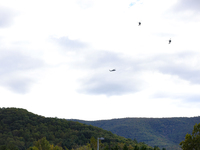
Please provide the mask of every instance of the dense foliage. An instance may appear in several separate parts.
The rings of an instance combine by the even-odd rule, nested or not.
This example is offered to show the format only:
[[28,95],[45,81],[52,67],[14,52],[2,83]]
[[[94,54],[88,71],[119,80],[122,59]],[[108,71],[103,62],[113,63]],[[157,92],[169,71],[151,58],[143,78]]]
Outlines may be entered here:
[[41,139],[45,138],[51,145],[62,147],[64,149],[76,149],[81,146],[85,146],[89,143],[92,143],[92,138],[95,144],[97,137],[103,137],[106,139],[102,141],[101,147],[106,150],[113,149],[117,146],[126,144],[130,150],[137,146],[140,149],[146,149],[150,147],[143,143],[137,143],[137,141],[118,136],[109,131],[104,130],[100,128],[72,121],[67,121],[66,119],[50,118],[46,118],[42,116],[36,115],[27,111],[28,110],[13,108],[0,108],[0,150],[8,150],[8,149],[12,150],[16,149],[24,150],[34,146],[34,143]]
[[180,143],[182,149],[185,150],[200,150],[200,122],[199,124],[195,124],[194,127],[192,134],[192,135],[187,133],[185,137],[185,140]]
[[90,125],[96,126],[109,131],[116,134],[127,138],[131,138],[132,140],[137,139],[138,142],[144,142],[151,146],[155,146],[164,147],[167,149],[180,149],[180,145],[179,144],[184,138],[187,132],[188,133],[192,133],[192,131],[194,124],[199,123],[200,123],[200,117],[187,118],[185,117],[181,117],[177,118],[129,118],[117,119],[109,120],[93,121],[73,120]]

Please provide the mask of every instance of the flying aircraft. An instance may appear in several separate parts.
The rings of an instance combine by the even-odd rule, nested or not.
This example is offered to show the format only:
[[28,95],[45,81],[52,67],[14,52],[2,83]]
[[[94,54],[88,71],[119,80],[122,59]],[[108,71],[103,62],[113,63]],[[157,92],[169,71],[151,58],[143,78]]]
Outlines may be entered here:
[[116,69],[111,69],[108,71],[112,72],[117,70]]
[[169,44],[171,43],[171,39],[170,37]]
[[140,21],[138,26],[142,25],[141,24],[141,23]]

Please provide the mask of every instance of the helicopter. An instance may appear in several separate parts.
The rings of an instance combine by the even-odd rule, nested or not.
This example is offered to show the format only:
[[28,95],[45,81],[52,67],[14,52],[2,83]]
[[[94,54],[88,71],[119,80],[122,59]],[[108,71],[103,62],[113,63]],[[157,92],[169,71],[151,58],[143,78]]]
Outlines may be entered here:
[[117,70],[116,69],[111,69],[108,71],[112,72]]
[[141,23],[140,21],[138,26],[142,25],[141,24]]

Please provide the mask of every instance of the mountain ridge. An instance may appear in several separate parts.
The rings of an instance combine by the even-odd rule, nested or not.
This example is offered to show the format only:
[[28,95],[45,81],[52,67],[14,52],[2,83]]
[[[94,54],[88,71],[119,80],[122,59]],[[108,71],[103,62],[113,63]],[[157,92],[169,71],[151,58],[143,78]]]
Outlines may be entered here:
[[131,138],[132,140],[136,139],[140,142],[144,142],[151,146],[153,145],[157,145],[159,147],[165,147],[168,149],[178,149],[180,148],[179,143],[184,140],[185,136],[187,133],[191,134],[193,129],[193,127],[196,123],[200,123],[200,116],[196,116],[194,117],[183,117],[161,118],[129,118],[131,117],[126,118],[112,119],[108,120],[90,121],[78,120],[74,119],[74,121],[77,121],[82,123],[91,125],[96,126],[109,131],[118,135],[122,136],[126,138]]
[[102,149],[112,149],[116,146],[121,143],[125,144],[131,147],[144,147],[153,150],[153,148],[149,146],[144,143],[139,143],[130,139],[125,138],[121,136],[118,136],[110,131],[104,130],[101,128],[90,125],[88,125],[73,121],[69,121],[65,119],[53,118],[46,117],[34,114],[24,109],[18,108],[0,108],[0,149],[7,147],[7,149],[14,150],[25,150],[34,145],[35,142],[45,137],[51,144],[61,146],[64,150],[66,146],[66,148],[71,150],[72,149],[76,150],[78,147],[86,145],[90,143],[92,138],[93,138],[96,143],[98,137],[104,137],[101,146],[103,146]]

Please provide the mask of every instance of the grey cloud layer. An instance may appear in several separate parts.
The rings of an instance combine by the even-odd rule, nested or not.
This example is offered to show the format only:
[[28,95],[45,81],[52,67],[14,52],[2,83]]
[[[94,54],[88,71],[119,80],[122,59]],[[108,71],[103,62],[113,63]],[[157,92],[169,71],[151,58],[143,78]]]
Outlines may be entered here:
[[188,0],[190,1],[186,0],[179,0],[175,6],[174,9],[177,11],[188,11],[186,10],[194,11],[200,13],[200,8],[199,10],[200,6],[200,1],[198,0]]
[[[76,43],[78,44],[75,58],[71,65],[73,69],[82,70],[80,71],[87,72],[86,75],[81,77],[79,81],[80,87],[78,90],[79,92],[93,94],[95,95],[102,94],[109,96],[116,95],[121,95],[129,93],[134,93],[144,89],[146,85],[145,80],[141,76],[143,73],[154,72],[154,71],[179,77],[181,79],[188,81],[192,84],[200,84],[200,66],[200,62],[198,58],[198,53],[186,52],[171,54],[164,54],[148,56],[140,57],[132,57],[125,55],[117,53],[106,51],[100,50],[84,49],[86,45],[78,42],[80,41],[72,41],[67,38],[61,38],[58,43],[62,45],[66,49],[70,47],[71,43],[75,44]],[[117,72],[110,72],[107,70],[116,68]],[[64,45],[64,39],[67,41]]]
[[198,0],[178,0],[177,3],[166,12],[165,16],[167,16],[167,18],[174,19],[185,22],[189,23],[188,22],[188,21],[193,22],[199,21],[200,19],[199,14],[200,16],[200,1]]
[[[28,74],[32,71],[34,71],[43,66],[44,66],[44,63],[40,60],[24,55],[20,52],[19,53],[19,49],[12,50],[8,49],[4,49],[2,41],[3,41],[4,37],[0,37],[0,86],[6,87],[7,88],[17,93],[27,93],[29,90],[31,86],[35,81],[34,77],[29,76]],[[0,28],[5,28],[10,26],[14,23],[14,19],[18,14],[18,12],[16,12],[7,8],[3,7],[0,6]],[[20,44],[19,43],[18,47],[24,46]],[[11,47],[14,45],[10,46]]]
[[[75,50],[76,54],[76,57],[73,62],[72,69],[76,68],[76,69],[88,72],[87,76],[80,79],[79,82],[81,87],[77,90],[82,93],[97,94],[104,94],[108,96],[126,94],[124,93],[129,93],[138,91],[140,86],[136,84],[138,84],[138,78],[133,75],[131,75],[131,77],[126,75],[126,72],[123,76],[123,67],[126,63],[130,63],[128,61],[124,61],[123,56],[112,52],[105,51],[91,50],[85,49],[87,46],[83,43],[77,40],[70,40],[70,39],[66,37],[61,37],[63,38],[53,39],[56,43],[62,46],[64,50]],[[113,77],[109,72],[109,69],[113,67],[117,67],[115,68],[119,70],[120,73],[120,68],[122,69],[120,74],[119,73],[117,74],[113,73]]]
[[15,75],[11,76],[8,77],[10,78],[1,78],[5,81],[0,82],[1,85],[16,93],[24,94],[29,92],[30,88],[35,81],[34,79],[31,79],[31,77],[25,77],[18,75],[13,76]]
[[[200,84],[200,69],[190,63],[196,56],[196,54],[183,53],[166,55],[161,55],[149,57],[141,58],[143,59],[137,58],[130,58],[123,56],[119,54],[108,52],[102,51],[95,54],[91,54],[90,56],[86,56],[86,60],[80,66],[86,67],[91,73],[86,78],[82,78],[80,82],[82,86],[81,91],[86,93],[95,94],[104,94],[109,96],[114,95],[122,95],[128,93],[134,93],[140,91],[145,86],[145,82],[140,78],[141,72],[151,72],[155,71],[159,72],[163,74],[168,74],[173,76],[177,76],[181,79],[191,82],[193,84]],[[107,70],[112,68],[117,68],[117,71],[111,73]],[[200,62],[197,62],[197,66]]]
[[[190,53],[186,52],[187,53],[181,53],[162,56],[156,57],[155,60],[159,60],[159,64],[161,65],[156,66],[155,70],[156,69],[160,72],[164,74],[166,74],[175,75],[184,80],[186,80],[194,84],[200,84],[200,75],[199,77],[200,69],[198,66],[199,66],[200,62],[198,59],[198,54],[194,53]],[[196,60],[195,64],[193,64],[193,60],[194,61]]]
[[8,27],[8,26],[12,25],[12,24],[14,20],[14,18],[16,15],[14,12],[3,7],[0,7],[0,28],[4,27]]
[[29,56],[24,55],[19,52],[9,51],[3,50],[5,51],[0,51],[1,55],[0,56],[0,73],[1,75],[8,74],[13,72],[27,70],[34,69],[40,67],[41,67],[42,61],[32,58]]
[[87,45],[84,43],[78,40],[71,40],[67,37],[63,37],[57,38],[52,37],[51,40],[53,41],[67,50],[67,51],[72,50],[77,50],[81,48],[85,48]]
[[30,87],[31,87],[32,83],[34,83],[35,79],[26,74],[29,72],[36,70],[44,66],[44,64],[41,60],[35,59],[29,56],[23,55],[22,53],[18,52],[11,51],[7,50],[1,50],[0,53],[0,79],[1,77],[0,85],[5,87],[15,92],[20,93],[24,93],[28,92]]
[[81,82],[81,89],[79,89],[79,92],[93,94],[101,95],[101,94],[109,96],[118,95],[122,95],[128,93],[134,93],[138,91],[139,91],[139,82],[130,77],[124,77],[121,75],[117,75],[113,73],[112,75],[100,73],[96,73],[91,76],[92,77],[82,79],[80,80]]
[[[123,95],[129,93],[134,93],[140,90],[143,83],[139,77],[138,68],[137,69],[136,65],[134,69],[134,64],[130,64],[134,62],[129,61],[131,60],[127,60],[124,57],[114,53],[104,51],[100,51],[100,52],[95,54],[91,52],[91,55],[86,56],[86,58],[85,63],[81,64],[82,68],[86,68],[88,70],[89,68],[89,75],[88,73],[86,77],[83,77],[80,81],[81,89],[79,89],[79,92],[93,94],[101,94],[109,96],[118,95]],[[118,71],[114,72],[109,72],[109,69],[113,69],[114,67]]]
[[187,102],[192,103],[199,103],[200,101],[200,94],[194,94],[190,93],[192,94],[184,93],[170,93],[162,92],[158,92],[154,94],[153,97],[154,98],[166,98],[179,99],[184,100],[182,101],[189,103]]

